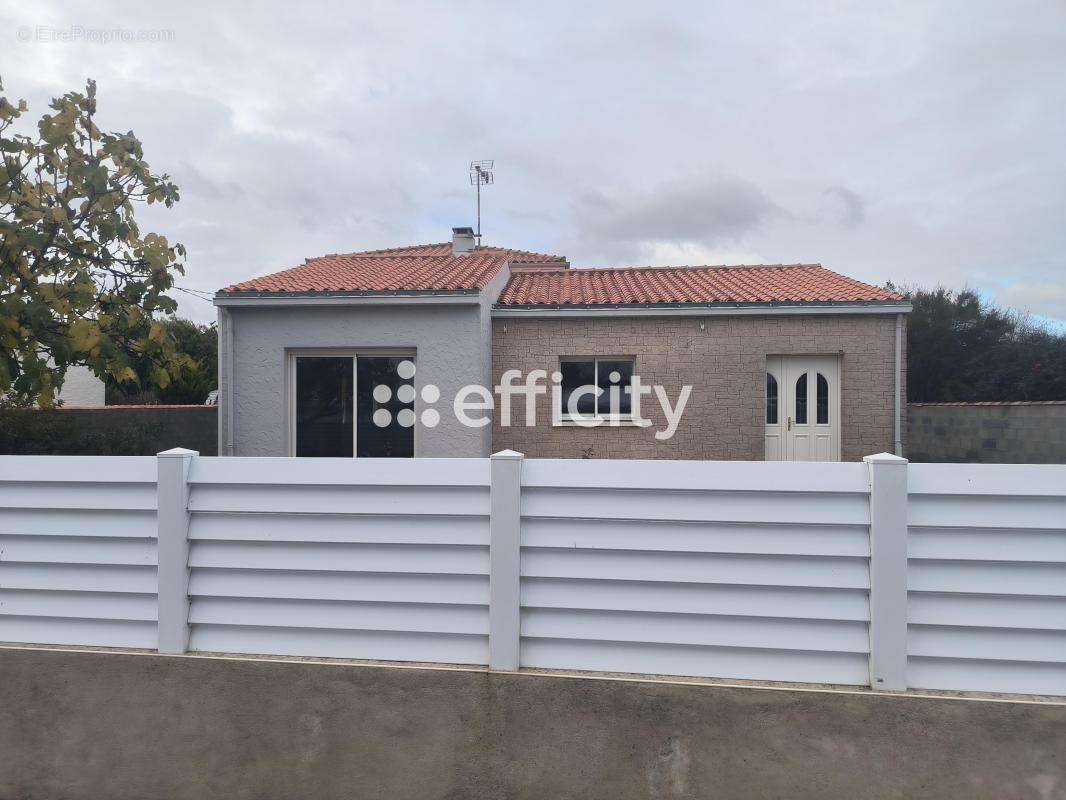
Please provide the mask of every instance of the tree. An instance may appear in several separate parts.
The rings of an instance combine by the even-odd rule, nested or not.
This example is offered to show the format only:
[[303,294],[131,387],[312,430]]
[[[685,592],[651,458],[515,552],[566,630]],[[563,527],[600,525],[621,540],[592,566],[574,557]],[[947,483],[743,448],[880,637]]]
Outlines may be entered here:
[[934,290],[898,289],[913,303],[914,311],[909,315],[907,339],[908,369],[908,400],[912,402],[952,402],[1050,400],[1066,400],[1066,335],[1056,334],[1020,315],[984,303],[977,294],[969,290],[954,292],[941,287]]
[[163,293],[173,286],[175,273],[183,273],[184,248],[155,233],[142,234],[133,216],[137,204],[164,203],[169,209],[178,199],[178,189],[166,175],[152,174],[134,133],[103,133],[95,126],[96,86],[90,79],[84,94],[71,92],[53,100],[33,136],[14,132],[16,121],[28,110],[25,101],[9,102],[0,84],[0,359],[0,393],[16,401],[51,405],[69,365],[87,364],[99,378],[123,381],[142,380],[132,364],[146,360],[152,365],[143,379],[163,389],[189,365],[157,316],[174,313],[177,304]]
[[166,320],[167,333],[175,340],[177,350],[190,358],[191,364],[179,377],[157,391],[160,402],[170,404],[200,404],[204,402],[209,392],[217,388],[217,330],[214,324],[206,325],[198,324],[188,319],[176,317]]
[[[118,404],[127,403],[202,404],[210,391],[217,388],[217,331],[214,324],[203,325],[181,317],[171,317],[162,322],[167,334],[175,343],[176,350],[189,358],[190,362],[180,375],[174,379],[164,388],[143,389],[146,380],[135,380],[123,382],[112,381],[108,383],[108,404]],[[146,358],[143,362],[134,362],[133,367],[140,377],[152,371],[152,362]]]

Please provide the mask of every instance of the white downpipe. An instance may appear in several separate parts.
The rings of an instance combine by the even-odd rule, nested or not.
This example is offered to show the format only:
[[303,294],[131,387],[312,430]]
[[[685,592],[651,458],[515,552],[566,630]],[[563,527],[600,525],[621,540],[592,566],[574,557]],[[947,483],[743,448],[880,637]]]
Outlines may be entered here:
[[897,313],[895,323],[895,371],[894,394],[894,452],[896,456],[903,456],[903,448],[901,430],[902,423],[901,419],[902,405],[901,391],[902,375],[902,329],[903,315]]
[[219,378],[218,382],[219,392],[219,430],[218,455],[234,456],[233,412],[234,388],[235,380],[233,354],[232,316],[227,308],[218,307],[219,319]]

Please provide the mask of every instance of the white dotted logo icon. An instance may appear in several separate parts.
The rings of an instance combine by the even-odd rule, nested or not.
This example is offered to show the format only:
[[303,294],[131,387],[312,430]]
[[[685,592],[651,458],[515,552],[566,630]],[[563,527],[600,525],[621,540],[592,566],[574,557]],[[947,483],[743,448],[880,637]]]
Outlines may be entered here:
[[[395,400],[406,405],[414,404],[417,394],[413,383],[403,383],[395,389]],[[416,373],[416,368],[413,361],[405,359],[396,366],[396,373],[402,381],[412,381]],[[374,387],[372,394],[375,401],[380,404],[388,403],[393,399],[394,391],[389,385],[379,384]],[[406,429],[415,425],[416,415],[412,408],[403,408],[395,414],[395,422]],[[371,415],[374,424],[382,428],[388,427],[394,420],[392,412],[385,408],[379,408]],[[428,384],[422,387],[421,394],[422,401],[429,405],[435,404],[440,398],[441,393],[436,385]],[[423,426],[431,428],[436,427],[440,421],[440,414],[435,408],[427,408],[422,411],[420,419]]]

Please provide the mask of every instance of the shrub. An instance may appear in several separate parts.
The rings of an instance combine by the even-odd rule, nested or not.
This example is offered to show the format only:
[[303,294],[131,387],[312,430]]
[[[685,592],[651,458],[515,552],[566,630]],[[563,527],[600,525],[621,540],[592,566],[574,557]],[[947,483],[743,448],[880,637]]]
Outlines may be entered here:
[[136,423],[117,426],[103,425],[97,428],[87,428],[84,416],[76,417],[62,410],[14,407],[0,403],[0,453],[14,455],[154,455],[156,442],[160,434],[160,425],[151,423]]

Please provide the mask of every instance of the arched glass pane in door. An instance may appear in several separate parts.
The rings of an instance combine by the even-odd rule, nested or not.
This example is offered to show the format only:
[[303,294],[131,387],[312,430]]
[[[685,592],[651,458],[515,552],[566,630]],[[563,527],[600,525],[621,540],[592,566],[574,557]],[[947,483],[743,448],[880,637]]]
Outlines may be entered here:
[[772,374],[766,373],[766,392],[765,396],[766,406],[766,424],[770,425],[778,423],[778,384],[776,379]]
[[797,379],[795,387],[795,420],[796,424],[807,424],[807,373],[804,373]]
[[827,379],[820,373],[818,373],[816,384],[816,418],[817,424],[829,424],[829,388]]

